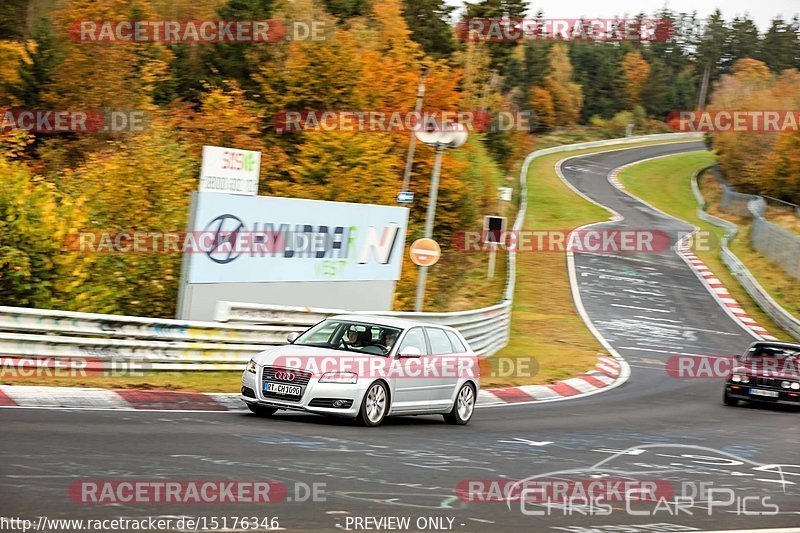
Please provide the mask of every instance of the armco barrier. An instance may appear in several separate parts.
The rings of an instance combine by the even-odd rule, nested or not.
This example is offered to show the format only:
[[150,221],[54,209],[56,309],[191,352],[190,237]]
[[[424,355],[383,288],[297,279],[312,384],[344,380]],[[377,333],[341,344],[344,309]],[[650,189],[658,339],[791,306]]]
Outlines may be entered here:
[[[155,370],[205,370],[238,369],[254,354],[269,346],[283,344],[288,333],[302,330],[324,318],[342,310],[246,304],[242,303],[220,302],[217,311],[218,322],[198,322],[45,310],[0,306],[0,355],[18,358],[85,358],[93,360],[122,360],[140,363]],[[450,325],[460,330],[478,354],[489,357],[508,343],[516,272],[516,257],[512,250],[507,261],[507,281],[501,302],[490,307],[462,312],[434,313],[395,312],[379,311],[373,314],[410,318],[433,323]],[[582,143],[539,150],[528,155],[522,165],[520,176],[520,206],[512,229],[522,230],[527,204],[527,189],[526,176],[531,162],[538,157],[560,152],[649,141],[673,140],[702,138],[697,134],[664,134]]]
[[[484,356],[490,356],[507,344],[510,326],[511,308],[511,300],[506,300],[496,305],[480,309],[458,312],[412,312],[362,311],[358,313],[409,319],[450,326],[459,330],[477,353]],[[274,320],[289,316],[297,316],[303,323],[312,324],[333,315],[353,313],[351,310],[308,308],[229,302],[218,302],[215,312],[215,319],[222,322],[244,322],[262,325],[272,325]]]
[[719,183],[723,192],[719,207],[726,212],[752,219],[752,225],[750,233],[750,240],[754,249],[766,256],[776,263],[790,276],[800,280],[800,236],[793,233],[771,222],[766,218],[767,204],[777,205],[791,213],[795,213],[799,208],[791,204],[774,199],[735,191],[723,177],[715,165],[711,170],[715,178]]
[[[788,312],[770,296],[733,252],[729,248],[729,244],[738,232],[738,227],[729,221],[716,217],[705,212],[706,202],[700,191],[697,180],[699,175],[706,169],[702,169],[693,176],[691,184],[694,195],[699,205],[697,211],[698,217],[705,221],[727,230],[727,235],[722,239],[720,256],[723,262],[740,282],[747,292],[766,313],[785,331],[792,335],[795,339],[800,340],[800,321]],[[750,203],[761,201],[760,197],[747,195],[751,197],[746,208],[750,209]]]

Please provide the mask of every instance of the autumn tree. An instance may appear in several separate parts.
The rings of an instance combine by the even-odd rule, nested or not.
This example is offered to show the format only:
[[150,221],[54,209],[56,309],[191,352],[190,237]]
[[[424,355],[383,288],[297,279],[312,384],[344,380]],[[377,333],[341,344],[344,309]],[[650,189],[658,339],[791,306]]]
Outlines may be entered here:
[[60,193],[52,183],[32,174],[29,168],[21,161],[8,158],[6,154],[15,153],[6,143],[23,144],[28,141],[23,136],[14,141],[6,137],[0,145],[6,149],[0,156],[0,174],[3,178],[0,182],[0,301],[5,305],[40,307],[63,307],[73,296],[75,287],[81,283],[84,272],[83,263],[85,259],[64,253],[63,248],[69,233],[85,221],[82,199],[74,200]]
[[557,45],[552,48],[550,55],[550,66],[549,73],[545,80],[545,87],[552,96],[555,116],[555,125],[560,126],[575,124],[580,116],[583,97],[581,86],[572,81],[573,70],[566,46],[562,45]]
[[624,56],[621,66],[623,72],[628,104],[632,107],[640,104],[642,100],[642,92],[648,80],[651,68],[640,52],[630,52]]
[[555,125],[556,120],[555,109],[553,99],[551,94],[548,90],[538,86],[534,86],[531,90],[531,97],[530,104],[535,120],[534,127],[536,131],[542,131],[550,129]]

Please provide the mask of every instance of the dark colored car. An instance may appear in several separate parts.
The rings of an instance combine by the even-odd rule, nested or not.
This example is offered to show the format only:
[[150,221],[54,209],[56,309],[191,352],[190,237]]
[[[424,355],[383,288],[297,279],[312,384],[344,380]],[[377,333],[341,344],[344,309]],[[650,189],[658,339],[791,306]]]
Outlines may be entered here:
[[754,342],[743,355],[738,357],[733,372],[726,381],[723,400],[726,405],[735,406],[742,400],[758,402],[800,405],[800,344],[773,342]]

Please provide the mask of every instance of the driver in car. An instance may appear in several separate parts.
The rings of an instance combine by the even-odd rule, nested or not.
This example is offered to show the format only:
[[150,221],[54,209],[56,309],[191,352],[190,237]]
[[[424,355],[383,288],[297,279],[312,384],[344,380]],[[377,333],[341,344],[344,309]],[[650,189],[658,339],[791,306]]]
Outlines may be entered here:
[[352,325],[348,330],[345,341],[348,346],[355,347],[361,347],[365,346],[364,335],[360,332]]

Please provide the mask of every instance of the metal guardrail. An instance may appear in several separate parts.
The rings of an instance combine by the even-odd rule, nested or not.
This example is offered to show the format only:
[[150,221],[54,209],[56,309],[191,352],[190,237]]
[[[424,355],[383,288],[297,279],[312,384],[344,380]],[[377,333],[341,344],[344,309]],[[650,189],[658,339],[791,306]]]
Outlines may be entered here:
[[[711,167],[707,167],[697,172],[692,178],[692,190],[699,205],[697,211],[698,217],[705,221],[727,230],[727,235],[722,239],[720,256],[723,262],[737,279],[757,304],[783,329],[800,342],[800,321],[778,304],[758,282],[741,261],[729,248],[729,244],[738,233],[738,226],[733,223],[709,214],[705,211],[706,201],[702,195],[697,181],[700,174]],[[763,201],[760,197],[754,196],[749,202]],[[758,207],[754,205],[753,210],[757,211]]]
[[[0,354],[16,358],[75,358],[104,361],[120,360],[140,363],[155,370],[214,370],[237,369],[253,355],[272,345],[284,344],[289,333],[303,330],[329,315],[347,312],[342,310],[279,306],[264,306],[242,303],[220,302],[215,318],[220,322],[184,321],[0,306]],[[490,307],[462,312],[425,313],[378,311],[372,314],[408,318],[451,326],[460,330],[476,352],[484,356],[491,356],[508,343],[516,274],[516,255],[510,250],[507,265],[507,279],[502,301]],[[531,162],[538,157],[560,152],[649,141],[691,139],[698,136],[689,134],[664,134],[572,144],[535,151],[525,158],[520,173],[520,206],[513,226],[514,230],[522,230],[527,204],[527,174]]]
[[738,192],[726,181],[715,165],[711,170],[715,178],[719,182],[723,192],[720,204],[722,210],[736,215],[752,219],[752,228],[750,232],[750,240],[754,249],[763,254],[779,265],[789,275],[800,280],[800,236],[793,233],[773,223],[766,219],[767,205],[779,206],[789,213],[800,215],[800,208],[792,204],[768,197]]
[[458,312],[427,312],[351,311],[340,309],[307,308],[286,306],[218,301],[214,319],[224,322],[243,322],[262,325],[273,325],[276,320],[283,320],[287,317],[294,317],[295,323],[306,326],[314,324],[330,316],[353,313],[409,319],[454,327],[460,331],[476,353],[483,356],[490,356],[507,344],[509,335],[511,312],[511,301],[507,300],[495,305],[480,309]]

